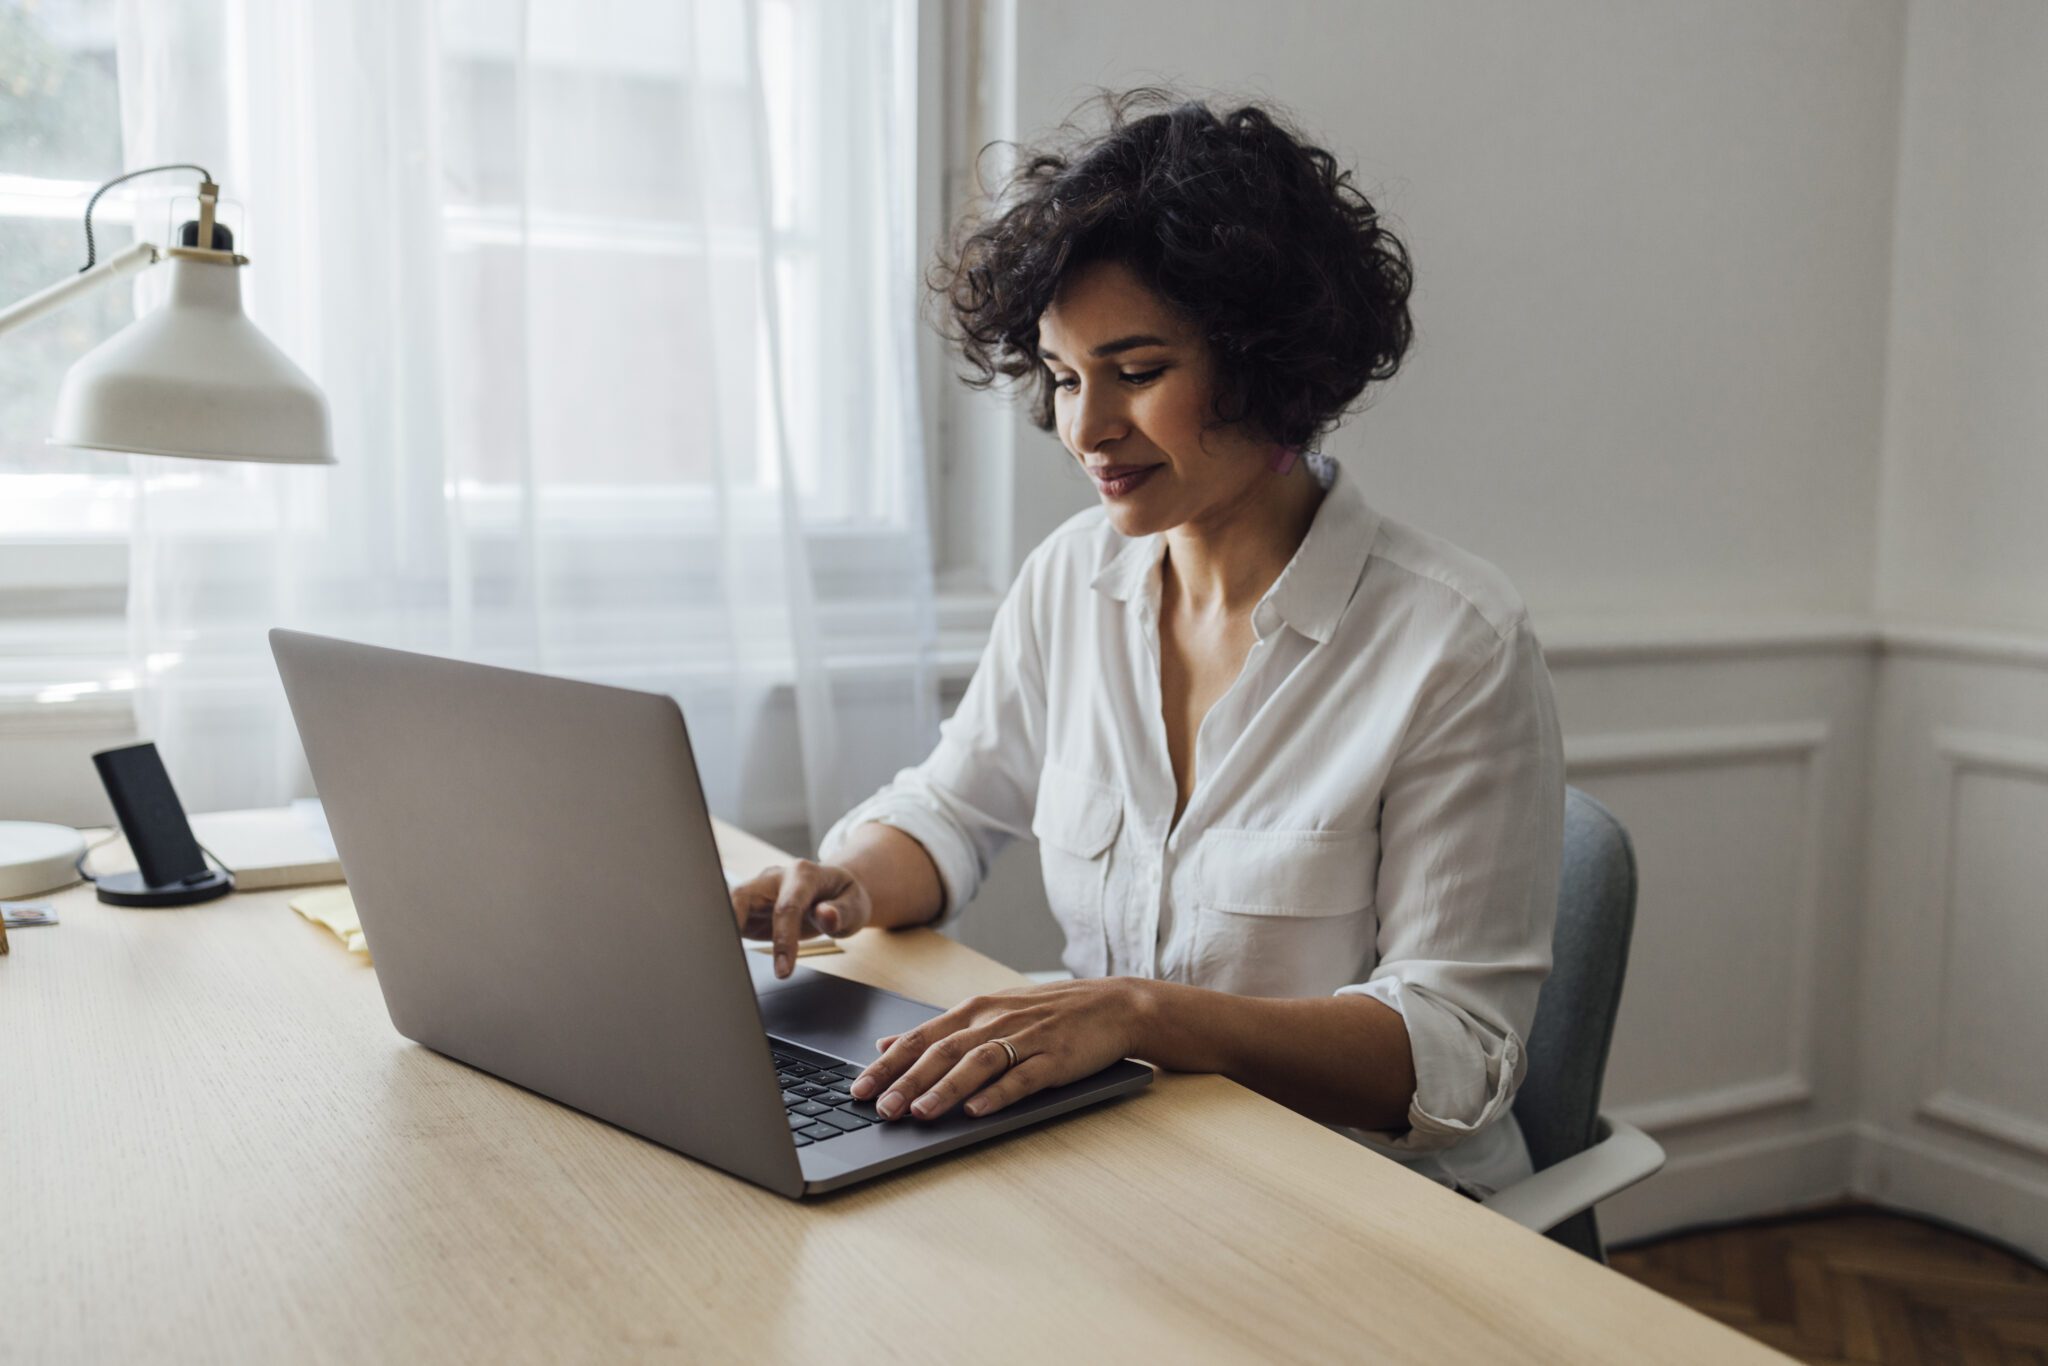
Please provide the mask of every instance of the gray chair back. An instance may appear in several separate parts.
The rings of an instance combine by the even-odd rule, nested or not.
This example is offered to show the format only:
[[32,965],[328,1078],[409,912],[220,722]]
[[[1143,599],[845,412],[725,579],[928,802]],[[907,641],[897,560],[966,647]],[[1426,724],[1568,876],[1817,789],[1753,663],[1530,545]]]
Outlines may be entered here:
[[[1579,789],[1567,788],[1561,873],[1551,972],[1542,989],[1528,1044],[1528,1070],[1513,1107],[1538,1171],[1586,1149],[1598,1140],[1602,1083],[1625,976],[1635,912],[1638,874],[1629,833],[1606,807]],[[1597,1259],[1605,1260],[1593,1211],[1588,1211],[1551,1230],[1550,1237]]]

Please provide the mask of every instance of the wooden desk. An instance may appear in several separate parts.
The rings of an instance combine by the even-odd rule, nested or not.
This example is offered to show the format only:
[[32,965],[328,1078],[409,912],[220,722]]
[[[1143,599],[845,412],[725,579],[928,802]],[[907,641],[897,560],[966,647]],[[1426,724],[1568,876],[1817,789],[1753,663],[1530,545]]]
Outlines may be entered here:
[[[391,1029],[372,970],[287,909],[288,891],[251,894],[164,912],[107,908],[84,887],[61,894],[61,925],[16,931],[0,988],[0,1361],[778,1361],[1185,1360],[1643,1363],[1779,1359],[1734,1332],[1574,1255],[1225,1080],[1167,1075],[1144,1094],[811,1203],[790,1202],[409,1043]],[[862,933],[844,954],[805,962],[938,1003],[1021,979],[935,932]],[[768,846],[721,827],[722,852],[735,870],[779,861]]]

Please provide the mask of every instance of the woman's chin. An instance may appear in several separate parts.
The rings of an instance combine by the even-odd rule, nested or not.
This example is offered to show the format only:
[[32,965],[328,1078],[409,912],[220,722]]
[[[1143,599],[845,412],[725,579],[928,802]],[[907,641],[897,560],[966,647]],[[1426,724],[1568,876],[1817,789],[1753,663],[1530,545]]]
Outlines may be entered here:
[[1153,520],[1144,516],[1125,501],[1112,499],[1103,499],[1109,525],[1120,534],[1128,538],[1134,538],[1146,535],[1157,529],[1151,524]]
[[1161,531],[1174,524],[1170,517],[1162,516],[1162,510],[1152,499],[1114,498],[1104,496],[1101,500],[1110,526],[1120,534],[1128,538],[1145,536]]

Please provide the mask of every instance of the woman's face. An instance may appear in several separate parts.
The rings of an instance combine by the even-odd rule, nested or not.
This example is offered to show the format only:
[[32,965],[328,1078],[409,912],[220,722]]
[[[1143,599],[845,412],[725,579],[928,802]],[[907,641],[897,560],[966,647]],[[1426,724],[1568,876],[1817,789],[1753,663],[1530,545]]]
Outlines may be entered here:
[[1272,445],[1236,428],[1203,429],[1211,414],[1212,358],[1207,343],[1120,262],[1097,262],[1066,279],[1038,322],[1040,355],[1055,382],[1055,427],[1063,444],[1091,475],[1113,527],[1125,536],[1141,536],[1188,524],[1219,525],[1271,487],[1268,459]]

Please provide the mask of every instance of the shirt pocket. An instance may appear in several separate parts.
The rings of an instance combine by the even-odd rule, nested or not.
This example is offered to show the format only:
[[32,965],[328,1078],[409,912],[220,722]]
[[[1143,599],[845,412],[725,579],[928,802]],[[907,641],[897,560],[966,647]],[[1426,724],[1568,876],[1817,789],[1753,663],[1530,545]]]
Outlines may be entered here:
[[1123,798],[1117,789],[1050,763],[1043,768],[1031,830],[1039,843],[1043,877],[1049,905],[1067,940],[1062,962],[1077,977],[1102,977],[1110,971],[1105,908],[1114,846],[1123,821]]
[[1306,996],[1326,994],[1362,978],[1372,966],[1377,925],[1374,890],[1378,867],[1378,831],[1347,832],[1287,830],[1211,829],[1200,836],[1194,884],[1194,923],[1186,976],[1195,985],[1247,995]]

